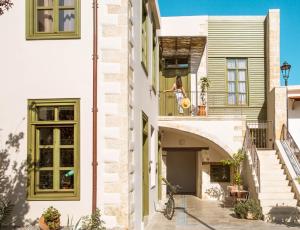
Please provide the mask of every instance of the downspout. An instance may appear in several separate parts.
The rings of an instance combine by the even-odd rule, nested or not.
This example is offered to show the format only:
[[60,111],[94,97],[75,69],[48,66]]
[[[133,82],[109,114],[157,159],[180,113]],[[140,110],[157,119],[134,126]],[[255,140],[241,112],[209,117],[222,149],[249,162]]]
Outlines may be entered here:
[[92,165],[93,176],[92,201],[92,213],[96,213],[97,203],[97,164],[98,166],[97,157],[97,114],[98,110],[97,105],[97,75],[98,67],[97,69],[98,55],[98,2],[97,0],[93,0],[93,106],[92,110],[93,116],[93,148],[92,152],[93,156]]

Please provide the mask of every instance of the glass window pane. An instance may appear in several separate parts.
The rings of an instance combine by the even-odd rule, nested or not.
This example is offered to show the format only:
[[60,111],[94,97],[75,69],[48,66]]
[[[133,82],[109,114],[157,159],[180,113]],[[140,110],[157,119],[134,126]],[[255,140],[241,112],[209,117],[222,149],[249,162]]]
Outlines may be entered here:
[[58,108],[59,112],[59,120],[74,120],[74,106],[63,106],[65,107],[60,107]]
[[246,104],[246,94],[239,94],[239,104],[244,105],[242,104]]
[[40,164],[37,164],[41,167],[53,167],[53,149],[51,148],[40,148],[40,159],[38,163]]
[[54,108],[52,107],[38,107],[37,110],[37,120],[41,121],[45,121],[54,120]]
[[72,32],[75,30],[75,10],[59,10],[59,31]]
[[37,3],[38,6],[41,7],[45,6],[46,7],[52,7],[53,5],[53,0],[38,0]]
[[234,93],[235,91],[235,83],[233,82],[229,82],[228,85],[228,92],[230,93]]
[[74,5],[75,1],[76,0],[59,0],[59,6],[74,6],[75,4]]
[[247,63],[246,59],[239,59],[237,60],[238,66],[238,68],[241,69],[246,69],[247,67]]
[[228,104],[232,105],[236,104],[236,95],[234,94],[229,93],[228,96]]
[[236,60],[234,59],[227,59],[227,67],[230,69],[235,69],[236,67]]
[[236,71],[229,70],[228,73],[228,81],[235,81],[236,77],[235,78]]
[[39,189],[53,189],[53,171],[40,171],[39,174]]
[[230,182],[230,167],[227,165],[210,165],[210,171],[211,177],[210,175],[211,181],[212,182]]
[[37,15],[37,31],[40,32],[53,32],[53,10],[38,10]]
[[69,149],[64,148],[60,149],[60,167],[73,167],[74,165],[74,151],[73,149]]
[[74,143],[74,128],[72,127],[67,127],[63,128],[60,128],[60,144],[63,145],[73,145]]
[[238,92],[242,93],[246,93],[246,83],[244,82],[239,82],[238,87]]
[[73,189],[74,187],[74,171],[72,170],[61,170],[60,173],[60,189]]
[[238,71],[238,80],[241,81],[246,81],[246,71],[244,70],[240,70],[242,71]]
[[40,140],[39,141],[40,145],[53,145],[53,128],[41,128],[39,129],[40,133],[40,138],[39,136]]

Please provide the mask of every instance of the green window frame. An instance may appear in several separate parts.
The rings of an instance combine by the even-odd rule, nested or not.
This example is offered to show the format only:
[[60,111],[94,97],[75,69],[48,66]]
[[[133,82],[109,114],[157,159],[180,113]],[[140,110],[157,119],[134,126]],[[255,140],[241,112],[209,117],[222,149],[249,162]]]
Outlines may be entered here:
[[80,0],[26,0],[26,40],[55,39],[80,39]]
[[142,3],[142,18],[141,41],[141,45],[142,59],[141,61],[142,65],[147,75],[148,73],[148,19],[147,4],[146,0],[143,0]]
[[248,77],[247,68],[248,64],[246,58],[227,58],[226,67],[227,92],[227,104],[230,105],[247,105],[248,103],[248,86],[247,81]]
[[156,93],[157,81],[157,51],[158,43],[156,33],[156,28],[154,20],[154,17],[152,13],[152,16],[152,50],[152,86],[154,93]]
[[214,163],[210,164],[210,182],[216,182],[220,183],[221,182],[225,182],[229,183],[231,179],[230,171],[230,167],[229,165],[217,164],[212,164]]
[[79,143],[79,125],[80,99],[28,99],[28,159],[29,165],[28,174],[28,200],[80,200],[80,172],[79,168],[80,164]]

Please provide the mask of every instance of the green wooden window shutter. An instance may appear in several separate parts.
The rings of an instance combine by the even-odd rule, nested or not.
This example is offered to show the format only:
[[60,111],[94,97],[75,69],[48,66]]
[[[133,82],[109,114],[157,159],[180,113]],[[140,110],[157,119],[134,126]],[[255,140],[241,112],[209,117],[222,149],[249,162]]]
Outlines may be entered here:
[[152,51],[152,85],[154,92],[156,92],[157,78],[157,50],[158,42],[156,36],[156,28],[154,22],[154,20],[152,20],[153,31],[152,36],[153,36],[152,41],[153,41],[152,46],[153,46]]
[[80,0],[38,0],[40,1],[32,0],[26,0],[26,37],[28,40],[37,39],[73,39],[80,38]]
[[28,196],[28,200],[79,200],[80,196],[79,171],[80,160],[79,147],[79,99],[62,99],[52,100],[41,99],[39,100],[28,100],[28,159],[29,165]]
[[142,33],[141,37],[142,41],[142,64],[146,72],[148,71],[148,15],[147,11],[146,2],[147,1],[143,0],[142,4]]

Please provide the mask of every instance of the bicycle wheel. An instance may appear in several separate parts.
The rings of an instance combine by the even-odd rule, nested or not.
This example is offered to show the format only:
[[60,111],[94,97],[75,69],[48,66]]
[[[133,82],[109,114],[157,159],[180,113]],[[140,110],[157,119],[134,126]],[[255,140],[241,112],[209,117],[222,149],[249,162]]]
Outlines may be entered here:
[[175,202],[173,198],[169,197],[167,204],[166,202],[166,207],[164,211],[164,215],[165,215],[167,219],[171,220],[174,214],[175,204]]

